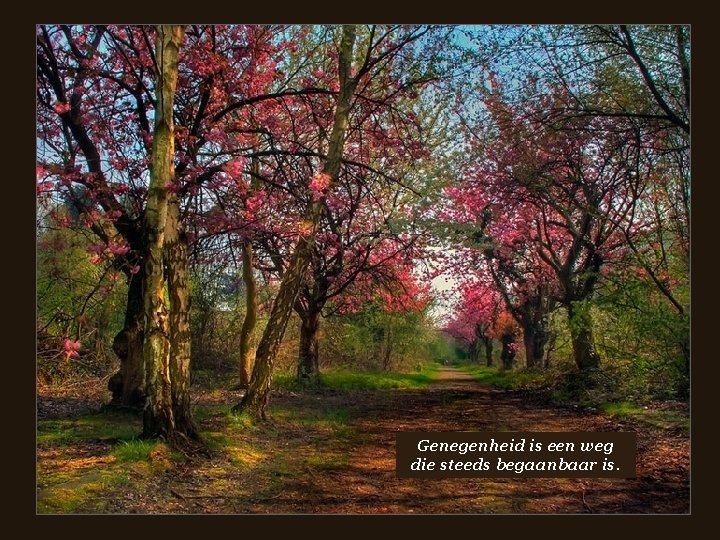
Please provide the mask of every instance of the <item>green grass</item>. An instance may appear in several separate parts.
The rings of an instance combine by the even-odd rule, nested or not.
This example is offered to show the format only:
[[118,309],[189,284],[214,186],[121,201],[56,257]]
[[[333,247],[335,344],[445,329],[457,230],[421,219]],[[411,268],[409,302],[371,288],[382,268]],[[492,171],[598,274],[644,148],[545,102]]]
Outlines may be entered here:
[[629,417],[639,415],[643,413],[644,410],[628,402],[622,401],[624,402],[613,402],[602,404],[601,407],[602,412],[606,414],[617,418],[623,420]]
[[[422,370],[409,373],[363,372],[340,369],[321,373],[319,386],[326,388],[343,391],[356,390],[381,390],[419,388],[428,385],[434,378],[439,366],[435,364],[431,364],[422,368]],[[280,373],[273,378],[273,387],[289,390],[296,390],[301,389],[295,378],[294,374]]]
[[473,376],[477,381],[491,385],[496,388],[506,390],[511,390],[530,386],[542,379],[542,374],[520,371],[505,371],[492,367],[473,365],[462,365],[458,368]]
[[130,441],[121,441],[114,449],[112,453],[119,461],[126,462],[149,461],[151,452],[158,446],[158,440],[132,440]]
[[37,442],[40,447],[62,446],[78,442],[97,440],[101,441],[132,440],[142,431],[141,419],[133,413],[125,413],[114,411],[106,411],[73,419],[53,420],[38,420],[37,425]]
[[673,410],[660,410],[642,407],[624,401],[622,402],[610,402],[602,404],[600,408],[603,413],[612,416],[621,420],[633,419],[663,429],[682,429],[689,430],[690,422],[689,415],[681,411]]

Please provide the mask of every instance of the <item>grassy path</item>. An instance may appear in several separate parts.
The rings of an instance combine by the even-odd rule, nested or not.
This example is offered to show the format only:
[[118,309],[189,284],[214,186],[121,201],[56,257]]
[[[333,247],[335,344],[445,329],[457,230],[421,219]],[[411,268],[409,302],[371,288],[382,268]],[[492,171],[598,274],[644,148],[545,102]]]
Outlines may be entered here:
[[[124,461],[115,444],[88,440],[67,446],[78,455],[55,467],[62,471],[74,464],[96,484],[92,494],[63,511],[130,513],[582,513],[684,513],[689,511],[689,445],[687,432],[672,432],[630,422],[624,424],[605,416],[543,406],[519,394],[499,391],[475,381],[471,375],[450,367],[440,367],[432,383],[423,388],[306,393],[286,392],[272,399],[271,423],[255,426],[227,414],[227,406],[219,404],[200,408],[201,425],[213,449],[212,457],[180,460],[159,444]],[[456,479],[432,480],[395,478],[395,432],[396,431],[579,431],[634,430],[638,432],[638,478],[633,480],[586,479]],[[39,450],[40,469],[52,480],[53,452],[63,452],[51,444]],[[52,499],[60,484],[49,482],[39,508],[53,511]],[[95,477],[115,468],[122,472],[120,481],[99,483]],[[70,486],[79,479],[70,477]]]

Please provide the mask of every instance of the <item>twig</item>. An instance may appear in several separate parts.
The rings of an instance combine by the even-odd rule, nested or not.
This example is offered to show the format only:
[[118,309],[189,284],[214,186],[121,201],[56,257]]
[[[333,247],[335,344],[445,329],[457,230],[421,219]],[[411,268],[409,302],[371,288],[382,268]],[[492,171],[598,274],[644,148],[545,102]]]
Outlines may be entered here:
[[594,513],[592,509],[587,503],[585,497],[585,490],[583,487],[582,494],[582,502],[585,509],[590,513]]

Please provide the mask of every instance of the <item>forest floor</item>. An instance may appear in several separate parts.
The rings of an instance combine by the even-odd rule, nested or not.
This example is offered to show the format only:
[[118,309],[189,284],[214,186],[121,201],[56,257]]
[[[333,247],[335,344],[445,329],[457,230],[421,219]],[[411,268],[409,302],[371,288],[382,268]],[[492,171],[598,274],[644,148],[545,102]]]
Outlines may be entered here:
[[[211,454],[186,457],[157,442],[135,440],[141,421],[136,415],[114,411],[74,415],[65,408],[53,408],[47,400],[39,400],[38,441],[38,513],[336,513],[353,514],[400,513],[688,513],[690,509],[689,482],[689,435],[687,426],[658,426],[632,419],[621,420],[598,413],[552,406],[528,393],[497,390],[454,368],[441,366],[432,382],[425,387],[383,390],[319,390],[304,392],[279,391],[273,395],[268,423],[252,425],[245,418],[228,415],[229,408],[241,395],[226,389],[196,395],[196,415]],[[400,431],[637,431],[637,479],[397,479],[395,469],[395,434]]]

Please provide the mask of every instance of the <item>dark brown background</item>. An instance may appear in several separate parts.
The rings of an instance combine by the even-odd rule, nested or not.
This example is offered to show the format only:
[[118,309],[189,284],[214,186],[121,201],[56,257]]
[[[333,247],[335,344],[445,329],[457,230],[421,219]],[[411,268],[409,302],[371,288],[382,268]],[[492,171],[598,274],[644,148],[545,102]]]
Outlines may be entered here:
[[[6,380],[18,382],[5,387],[6,402],[12,400],[16,413],[4,416],[4,432],[13,435],[13,444],[8,444],[4,480],[13,495],[5,506],[5,520],[49,537],[80,531],[129,538],[140,530],[169,537],[175,534],[223,535],[232,529],[260,537],[297,534],[298,527],[321,527],[324,533],[346,534],[350,526],[355,533],[410,534],[447,533],[448,528],[482,527],[482,533],[526,537],[536,536],[538,524],[571,534],[615,534],[626,527],[642,526],[645,535],[692,536],[716,525],[715,495],[716,421],[713,406],[692,410],[692,465],[697,474],[692,474],[692,516],[590,515],[499,515],[333,516],[329,515],[223,516],[39,516],[35,514],[35,363],[35,302],[29,297],[35,289],[35,194],[34,177],[35,155],[34,141],[35,24],[41,22],[179,22],[184,18],[188,22],[352,22],[360,19],[367,22],[544,23],[692,23],[693,112],[701,112],[693,117],[693,175],[701,180],[693,183],[693,252],[692,283],[697,291],[715,288],[717,268],[709,258],[716,245],[717,222],[711,218],[719,201],[715,146],[717,138],[716,71],[717,24],[708,7],[690,4],[663,9],[658,4],[609,0],[600,5],[564,2],[529,4],[448,2],[439,9],[435,4],[415,5],[411,11],[402,3],[372,2],[339,4],[290,2],[270,7],[265,3],[247,3],[221,9],[209,5],[197,10],[176,9],[168,14],[166,5],[131,1],[118,5],[80,0],[71,4],[36,4],[33,12],[18,12],[6,26],[6,41],[14,45],[5,56],[7,76],[14,82],[4,90],[6,133],[13,137],[13,159],[8,159],[6,202],[3,218],[15,228],[6,237],[12,250],[19,255],[4,267],[15,285],[6,289],[6,304],[13,306],[7,333],[17,337],[6,342]],[[698,394],[711,399],[718,379],[718,362],[695,362],[696,358],[711,358],[717,351],[711,339],[718,309],[710,294],[694,294],[692,305],[693,399]]]

